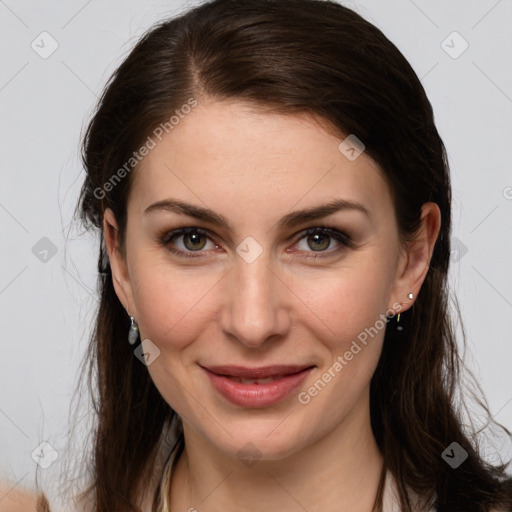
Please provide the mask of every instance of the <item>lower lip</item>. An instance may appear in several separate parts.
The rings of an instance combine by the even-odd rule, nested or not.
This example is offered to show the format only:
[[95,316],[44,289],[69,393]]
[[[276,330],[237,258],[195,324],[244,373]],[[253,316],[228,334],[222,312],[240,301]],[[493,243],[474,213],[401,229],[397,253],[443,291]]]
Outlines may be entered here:
[[228,400],[233,403],[242,407],[257,408],[267,407],[274,404],[283,399],[302,384],[310,372],[314,368],[310,367],[298,373],[280,378],[265,384],[243,384],[224,376],[218,375],[203,368],[206,372],[216,390]]

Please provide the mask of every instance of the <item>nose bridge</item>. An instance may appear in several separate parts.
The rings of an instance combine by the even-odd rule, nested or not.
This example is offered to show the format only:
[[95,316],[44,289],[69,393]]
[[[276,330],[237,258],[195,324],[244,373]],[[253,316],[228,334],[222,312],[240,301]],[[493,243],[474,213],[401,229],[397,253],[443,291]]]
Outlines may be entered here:
[[237,249],[237,254],[228,287],[227,310],[223,312],[222,330],[237,338],[242,343],[248,346],[257,347],[264,343],[268,338],[278,334],[282,335],[288,324],[287,316],[281,302],[283,295],[282,284],[272,269],[268,251],[262,251],[254,258],[255,246],[247,245],[246,247],[243,242]]

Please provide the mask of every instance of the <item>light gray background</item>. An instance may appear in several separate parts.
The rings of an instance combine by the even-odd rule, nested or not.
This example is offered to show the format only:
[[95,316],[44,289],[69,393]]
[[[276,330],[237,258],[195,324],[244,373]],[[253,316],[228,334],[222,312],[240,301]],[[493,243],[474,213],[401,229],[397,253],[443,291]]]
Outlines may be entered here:
[[[160,18],[175,14],[198,2],[159,1],[50,1],[0,0],[0,108],[1,172],[0,201],[0,318],[2,353],[0,360],[0,476],[30,487],[37,465],[30,455],[42,441],[47,441],[58,451],[64,448],[70,400],[80,362],[93,322],[97,242],[68,229],[83,178],[78,152],[79,136],[108,77],[121,62],[142,32]],[[393,0],[344,2],[380,28],[400,49],[420,77],[434,108],[437,126],[448,150],[453,180],[455,249],[450,281],[460,301],[469,344],[468,363],[482,385],[495,419],[512,428],[512,347],[510,330],[512,313],[512,165],[510,159],[512,135],[512,0]],[[32,41],[41,44],[41,32],[46,31],[59,43],[56,51],[45,60],[31,48]],[[31,250],[45,236],[56,246],[58,252],[43,263]],[[500,445],[501,453],[511,452],[509,439]],[[465,43],[452,32],[457,31],[470,46],[456,58]]]

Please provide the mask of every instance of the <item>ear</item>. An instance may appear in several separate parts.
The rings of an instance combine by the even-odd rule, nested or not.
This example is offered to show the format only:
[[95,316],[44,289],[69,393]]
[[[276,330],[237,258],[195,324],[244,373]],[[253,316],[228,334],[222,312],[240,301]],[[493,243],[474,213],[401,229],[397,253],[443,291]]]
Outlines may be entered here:
[[[394,306],[390,309],[396,309],[396,304],[401,304],[400,308],[397,312],[403,312],[410,308],[418,294],[428,272],[434,248],[441,226],[441,215],[440,210],[437,204],[432,202],[423,203],[419,229],[413,241],[406,242],[406,246],[402,250],[398,267],[392,295],[395,301]],[[408,299],[409,293],[413,293],[413,299]]]
[[104,212],[103,225],[105,243],[109,258],[112,274],[113,283],[115,291],[121,303],[130,315],[136,317],[136,311],[134,305],[131,281],[129,277],[127,262],[123,256],[119,251],[118,238],[118,228],[113,211],[109,207]]

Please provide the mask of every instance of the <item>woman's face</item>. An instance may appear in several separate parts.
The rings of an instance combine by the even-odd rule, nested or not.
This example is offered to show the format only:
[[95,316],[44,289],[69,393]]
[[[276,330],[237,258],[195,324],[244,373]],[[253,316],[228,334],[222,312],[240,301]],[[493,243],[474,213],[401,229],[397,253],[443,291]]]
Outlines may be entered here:
[[[264,460],[285,457],[346,425],[368,420],[368,387],[381,351],[387,313],[405,311],[411,303],[406,297],[422,272],[407,274],[405,252],[401,251],[391,195],[377,165],[364,152],[354,159],[358,152],[343,152],[338,148],[343,139],[332,136],[309,117],[261,113],[235,102],[200,103],[151,150],[137,170],[128,205],[126,262],[109,250],[116,291],[128,312],[137,319],[145,350],[149,352],[148,371],[162,396],[194,432],[226,454],[235,456],[249,446]],[[235,387],[231,396],[217,390],[207,369],[221,364],[251,368],[284,365],[313,367],[301,376],[278,379],[277,384],[239,384],[220,376],[221,385]],[[162,201],[178,201],[223,222],[178,213],[177,209],[150,207]],[[295,212],[314,210],[336,200],[349,205],[331,214],[309,219]],[[168,236],[172,231],[187,227],[199,229],[197,233]],[[260,385],[268,392],[263,398],[251,397]],[[114,226],[116,222],[108,209],[105,220]]]

